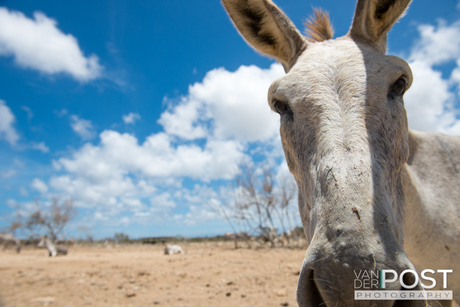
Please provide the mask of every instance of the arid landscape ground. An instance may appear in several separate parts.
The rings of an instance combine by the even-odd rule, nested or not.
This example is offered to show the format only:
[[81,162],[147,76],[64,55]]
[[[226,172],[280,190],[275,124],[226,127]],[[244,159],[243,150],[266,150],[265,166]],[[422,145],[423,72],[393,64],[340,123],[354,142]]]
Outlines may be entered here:
[[12,249],[0,250],[0,307],[85,306],[236,306],[297,306],[295,295],[298,276],[306,248],[267,248],[251,249],[245,248],[235,249],[232,242],[213,242],[183,244],[184,255],[164,255],[163,245],[123,245],[75,246],[69,248],[69,255],[51,258],[46,249],[24,248],[19,255]]

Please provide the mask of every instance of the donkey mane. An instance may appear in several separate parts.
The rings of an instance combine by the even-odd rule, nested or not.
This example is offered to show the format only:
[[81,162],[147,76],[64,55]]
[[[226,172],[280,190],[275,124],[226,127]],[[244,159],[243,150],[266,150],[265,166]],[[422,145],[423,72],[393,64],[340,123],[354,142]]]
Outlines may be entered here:
[[329,17],[329,13],[324,11],[320,8],[313,8],[314,12],[304,23],[306,27],[306,33],[310,42],[320,42],[331,39],[333,38],[334,30]]

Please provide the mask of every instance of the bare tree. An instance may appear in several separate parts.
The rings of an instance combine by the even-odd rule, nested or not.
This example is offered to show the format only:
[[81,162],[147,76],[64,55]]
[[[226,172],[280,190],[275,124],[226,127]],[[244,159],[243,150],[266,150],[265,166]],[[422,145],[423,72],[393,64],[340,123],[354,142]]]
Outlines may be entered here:
[[[278,191],[277,196],[278,202],[278,206],[275,207],[275,211],[276,211],[278,215],[283,229],[283,233],[287,240],[288,245],[291,246],[291,234],[290,232],[294,229],[294,225],[290,213],[291,209],[292,201],[295,197],[297,188],[295,183],[292,178],[293,177],[283,176],[278,184]],[[284,222],[285,218],[289,226],[288,227],[289,231],[287,231]]]
[[15,235],[16,230],[17,230],[24,226],[23,225],[19,220],[15,220],[11,222],[9,228],[8,226],[8,230],[11,234]]
[[[283,178],[283,182],[277,183],[273,169],[268,167],[263,167],[262,170],[258,170],[252,165],[247,163],[240,166],[240,172],[236,177],[231,188],[233,192],[232,198],[221,195],[219,212],[228,222],[236,234],[234,224],[238,225],[239,229],[255,235],[261,240],[269,242],[273,247],[277,241],[282,242],[277,233],[275,226],[275,219],[278,218],[279,225],[281,226],[283,234],[287,234],[286,225],[286,221],[292,229],[292,220],[289,213],[291,203],[296,191],[292,178]],[[289,238],[287,243],[290,244]]]
[[[227,211],[228,206],[226,201],[224,197],[221,197],[220,196],[220,200],[213,200],[212,199],[210,203],[208,203],[208,207],[210,208],[216,213],[226,220],[227,222],[230,226],[232,230],[234,235],[232,237],[234,241],[235,247],[235,249],[238,249],[238,239],[236,227],[233,222],[232,216]],[[221,196],[223,192],[221,190]]]
[[84,239],[88,242],[91,243],[94,241],[94,236],[91,228],[87,226],[79,226],[78,229],[82,232],[84,233],[85,237]]
[[67,223],[76,216],[77,212],[73,202],[71,199],[68,199],[60,203],[59,203],[57,199],[53,199],[51,209],[47,216],[45,214],[45,226],[49,235],[53,240],[57,239],[59,235],[63,234],[64,228],[69,224]]
[[68,224],[77,214],[73,201],[69,199],[60,202],[57,198],[53,198],[50,207],[40,206],[37,201],[37,209],[27,216],[22,224],[28,233],[30,237],[35,237],[42,234],[46,234],[52,241],[56,241],[58,237],[62,235],[65,228]]

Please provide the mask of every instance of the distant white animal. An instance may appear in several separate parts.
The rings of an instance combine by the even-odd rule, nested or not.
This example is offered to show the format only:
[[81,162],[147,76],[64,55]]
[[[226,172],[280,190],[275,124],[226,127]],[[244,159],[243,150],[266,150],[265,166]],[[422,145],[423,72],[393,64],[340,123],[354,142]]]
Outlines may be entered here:
[[45,247],[48,249],[50,258],[51,257],[54,257],[60,254],[63,255],[67,255],[67,249],[55,245],[48,237],[44,236],[43,236],[37,246],[40,247]]
[[174,254],[184,254],[184,253],[181,247],[178,245],[167,244],[165,247],[164,251],[165,255]]
[[21,245],[19,239],[18,239],[11,234],[7,233],[0,233],[0,244],[3,244],[4,248],[3,246],[4,250],[7,246],[12,245],[16,245],[17,253],[20,253],[21,247]]

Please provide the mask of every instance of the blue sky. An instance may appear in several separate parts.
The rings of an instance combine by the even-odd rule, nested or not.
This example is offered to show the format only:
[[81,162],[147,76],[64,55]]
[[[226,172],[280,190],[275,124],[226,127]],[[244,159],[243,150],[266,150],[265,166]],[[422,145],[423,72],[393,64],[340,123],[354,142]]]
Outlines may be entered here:
[[[217,200],[221,189],[226,188],[238,170],[238,163],[242,158],[272,166],[279,179],[287,173],[278,133],[278,118],[267,107],[266,93],[272,81],[284,73],[279,64],[254,52],[236,32],[219,1],[142,1],[0,1],[0,230],[5,229],[16,212],[30,212],[37,203],[46,207],[52,197],[73,199],[80,213],[67,230],[69,236],[79,237],[79,226],[86,226],[97,238],[110,237],[116,232],[123,232],[135,237],[178,235],[190,236],[220,234],[232,229],[208,207]],[[413,69],[415,82],[405,99],[411,129],[432,130],[460,135],[459,104],[460,63],[460,6],[458,1],[445,0],[436,2],[414,1],[405,17],[394,27],[389,36],[389,53],[406,59]],[[322,7],[329,11],[338,37],[347,34],[354,10],[354,1],[315,1],[280,0],[276,2],[303,32],[303,19],[310,15],[313,7]]]

